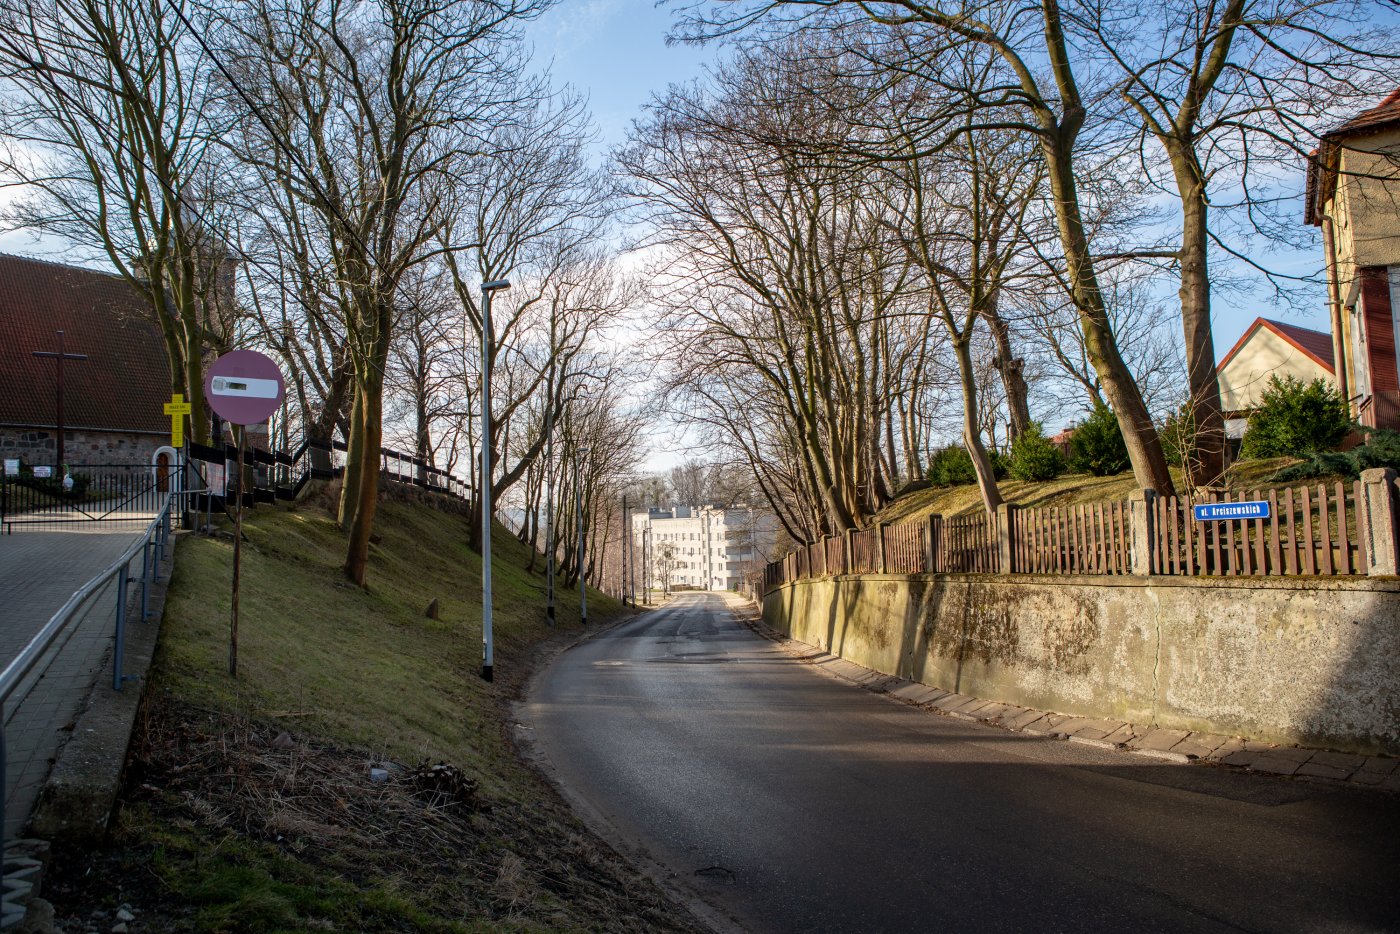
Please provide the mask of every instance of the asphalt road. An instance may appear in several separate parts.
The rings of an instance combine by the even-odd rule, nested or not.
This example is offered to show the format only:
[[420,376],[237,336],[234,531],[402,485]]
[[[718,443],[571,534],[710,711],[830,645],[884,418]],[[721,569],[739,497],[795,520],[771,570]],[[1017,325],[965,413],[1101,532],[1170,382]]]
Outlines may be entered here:
[[620,847],[673,873],[674,883],[747,931],[1400,931],[1400,800],[1390,796],[1201,766],[1180,766],[938,716],[841,683],[800,662],[735,621],[719,594],[689,594],[563,653],[536,681],[520,713],[537,755],[590,822]]

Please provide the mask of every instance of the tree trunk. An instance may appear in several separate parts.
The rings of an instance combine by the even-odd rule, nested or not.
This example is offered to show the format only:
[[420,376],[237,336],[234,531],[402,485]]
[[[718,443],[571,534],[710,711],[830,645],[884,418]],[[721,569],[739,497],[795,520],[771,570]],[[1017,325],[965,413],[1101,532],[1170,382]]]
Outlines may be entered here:
[[992,514],[1004,501],[999,491],[991,461],[982,438],[978,418],[977,388],[971,354],[970,333],[953,343],[958,366],[964,405],[963,432],[964,443],[973,465],[984,506],[988,514]]
[[[345,576],[359,586],[365,586],[369,547],[377,505],[379,478],[378,462],[382,441],[382,397],[383,385],[382,370],[373,370],[363,382],[355,404],[360,418],[352,434],[359,436],[358,455],[357,485],[348,504],[353,508],[349,524],[349,541],[344,569]],[[351,491],[348,483],[342,497],[342,510],[347,504],[346,497]],[[347,479],[351,473],[347,462]]]
[[1204,182],[1199,179],[1199,170],[1186,155],[1173,155],[1183,209],[1183,237],[1180,258],[1180,281],[1179,294],[1185,342],[1191,410],[1195,428],[1188,467],[1192,486],[1208,486],[1219,482],[1226,466],[1225,437],[1213,341],[1208,270],[1208,209]]
[[983,311],[983,316],[991,330],[997,351],[995,364],[1003,383],[1009,415],[1009,442],[1013,444],[1029,428],[1031,420],[1028,402],[1028,386],[1023,374],[1024,360],[1013,353],[1009,326],[994,306]]
[[1120,426],[1139,488],[1155,490],[1159,495],[1174,495],[1174,488],[1160,441],[1140,392],[1117,347],[1095,271],[1087,236],[1084,230],[1072,160],[1073,134],[1058,128],[1042,135],[1042,143],[1073,300],[1080,318],[1087,353]]
[[[349,531],[359,496],[359,488],[364,470],[364,453],[365,433],[363,424],[364,412],[364,400],[361,386],[357,385],[353,391],[349,432],[347,438],[346,462],[342,476],[342,486],[338,514],[338,523],[343,531]],[[371,472],[376,471],[378,451],[371,453]]]

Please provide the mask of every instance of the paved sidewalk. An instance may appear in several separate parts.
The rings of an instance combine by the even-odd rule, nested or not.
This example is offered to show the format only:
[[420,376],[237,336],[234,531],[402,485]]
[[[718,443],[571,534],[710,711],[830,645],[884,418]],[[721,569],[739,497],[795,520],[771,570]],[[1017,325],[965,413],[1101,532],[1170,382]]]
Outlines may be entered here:
[[1048,736],[1183,764],[1206,761],[1268,773],[1339,782],[1400,793],[1400,758],[1350,754],[1245,740],[1216,734],[1135,726],[1125,721],[1093,719],[1042,711],[965,695],[877,672],[787,637],[766,625],[751,604],[730,606],[744,622],[798,658],[850,683],[946,715],[1032,735]]
[[[88,601],[79,621],[21,685],[5,708],[6,742],[5,835],[10,840],[24,828],[51,767],[105,665],[113,643],[115,616],[115,580]],[[150,522],[146,520],[103,524],[92,528],[28,529],[0,537],[0,668],[9,663],[73,593],[114,562]],[[132,585],[129,595],[135,598],[139,617],[139,585]],[[140,577],[140,557],[132,565],[132,575]]]

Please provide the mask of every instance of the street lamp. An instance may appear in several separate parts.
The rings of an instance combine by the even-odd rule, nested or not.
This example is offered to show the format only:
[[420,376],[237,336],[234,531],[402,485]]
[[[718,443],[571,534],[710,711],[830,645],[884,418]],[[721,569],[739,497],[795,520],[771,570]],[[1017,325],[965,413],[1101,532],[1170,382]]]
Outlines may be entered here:
[[579,580],[580,602],[580,626],[587,626],[586,579],[584,562],[585,556],[585,544],[584,525],[581,494],[581,473],[583,460],[590,452],[591,448],[587,445],[576,448],[575,467],[575,492],[577,531],[577,565]]
[[493,664],[494,660],[492,618],[491,492],[490,421],[491,414],[490,389],[491,381],[490,360],[493,337],[491,314],[492,295],[497,291],[508,289],[511,285],[507,279],[482,282],[481,387],[481,469],[479,483],[481,495],[483,624],[483,660],[481,676],[487,682],[493,681]]

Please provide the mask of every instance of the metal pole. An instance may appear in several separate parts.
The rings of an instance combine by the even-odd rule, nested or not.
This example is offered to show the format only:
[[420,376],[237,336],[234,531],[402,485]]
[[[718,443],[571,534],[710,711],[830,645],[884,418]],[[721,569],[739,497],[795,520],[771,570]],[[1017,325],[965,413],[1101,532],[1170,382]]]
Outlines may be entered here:
[[491,526],[492,504],[490,444],[491,383],[490,358],[493,335],[491,313],[492,293],[510,287],[508,280],[484,281],[481,287],[483,299],[482,316],[481,363],[481,467],[479,482],[481,506],[482,548],[483,652],[481,676],[487,682],[493,681],[494,655],[492,607],[492,579]]
[[581,477],[582,459],[585,449],[579,449],[576,454],[575,461],[575,492],[577,527],[577,567],[579,583],[580,603],[580,622],[582,626],[587,626],[587,611],[585,569],[584,563],[585,551],[584,528],[581,494]]
[[628,604],[628,595],[629,591],[628,584],[628,540],[629,536],[628,521],[628,505],[627,498],[624,494],[622,501],[622,517],[623,533],[620,541],[622,565],[621,569],[622,599],[625,608]]
[[128,578],[129,564],[123,564],[117,575],[117,599],[115,632],[113,688],[117,691],[121,691],[123,680],[124,629],[128,587]]
[[152,542],[149,536],[143,544],[142,592],[141,597],[141,618],[143,622],[149,619],[149,592],[151,580],[152,554]]
[[553,523],[553,513],[555,493],[555,481],[553,451],[554,417],[552,400],[547,407],[546,463],[546,542],[547,564],[547,624],[554,627],[556,620],[555,580],[556,574],[556,560]]

